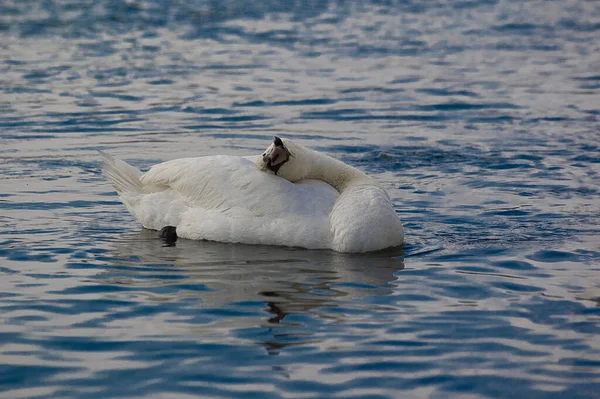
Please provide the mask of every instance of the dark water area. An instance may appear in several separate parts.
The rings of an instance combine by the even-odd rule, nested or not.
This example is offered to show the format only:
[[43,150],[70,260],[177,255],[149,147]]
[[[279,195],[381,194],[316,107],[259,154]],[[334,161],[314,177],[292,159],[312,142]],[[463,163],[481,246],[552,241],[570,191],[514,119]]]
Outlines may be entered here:
[[[595,1],[226,1],[181,0],[39,1],[4,0],[0,6],[0,398],[600,398],[600,4]],[[275,133],[337,157],[377,178],[388,190],[407,234],[402,250],[353,256],[324,251],[179,240],[176,246],[165,247],[154,231],[143,230],[127,211],[99,170],[98,148],[144,169],[157,162],[188,156],[259,154]]]

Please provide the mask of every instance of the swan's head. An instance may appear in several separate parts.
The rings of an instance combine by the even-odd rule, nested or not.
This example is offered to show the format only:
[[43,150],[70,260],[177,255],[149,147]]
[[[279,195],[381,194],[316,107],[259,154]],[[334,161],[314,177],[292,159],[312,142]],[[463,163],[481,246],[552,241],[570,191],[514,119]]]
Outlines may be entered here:
[[311,163],[305,159],[305,148],[287,139],[283,140],[275,135],[272,143],[257,160],[257,166],[264,171],[269,171],[286,179],[293,182],[304,179],[310,173]]
[[267,148],[258,161],[259,167],[263,170],[268,170],[272,172],[277,175],[281,167],[285,164],[291,159],[292,155],[289,150],[284,144],[282,140],[278,137],[274,136],[272,144]]

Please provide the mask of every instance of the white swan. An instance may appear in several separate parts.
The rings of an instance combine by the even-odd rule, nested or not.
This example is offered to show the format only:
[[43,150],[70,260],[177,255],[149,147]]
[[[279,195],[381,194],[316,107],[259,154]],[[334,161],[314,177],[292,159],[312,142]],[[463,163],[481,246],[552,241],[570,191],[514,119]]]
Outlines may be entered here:
[[178,159],[155,165],[145,174],[128,164],[101,152],[103,171],[111,180],[125,206],[146,228],[159,230],[166,226],[174,226],[178,237],[236,243],[294,246],[315,249],[329,248],[339,252],[368,252],[401,245],[403,241],[403,229],[386,192],[379,184],[359,170],[324,154],[306,148],[290,140],[276,138],[261,157],[212,156]]

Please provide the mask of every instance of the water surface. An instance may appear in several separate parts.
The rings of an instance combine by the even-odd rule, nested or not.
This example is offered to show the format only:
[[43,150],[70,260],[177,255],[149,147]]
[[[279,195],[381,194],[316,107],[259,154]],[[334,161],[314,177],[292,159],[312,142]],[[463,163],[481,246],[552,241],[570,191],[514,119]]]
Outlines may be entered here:
[[[36,2],[9,0],[0,3],[0,380],[1,398],[179,398],[202,397],[249,398],[592,398],[600,391],[600,228],[599,53],[600,9],[594,1],[272,1],[52,1]],[[406,244],[402,250],[355,256],[323,251],[186,241],[170,247],[131,218],[99,170],[97,150],[102,149],[143,169],[159,161],[188,156],[259,154],[275,133],[344,160],[378,178],[388,190],[406,230]]]

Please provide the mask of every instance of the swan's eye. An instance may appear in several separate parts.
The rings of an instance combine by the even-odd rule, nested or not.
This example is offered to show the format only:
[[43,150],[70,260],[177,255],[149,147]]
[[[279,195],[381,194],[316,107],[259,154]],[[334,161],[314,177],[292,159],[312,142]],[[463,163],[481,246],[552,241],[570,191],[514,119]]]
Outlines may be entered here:
[[272,161],[273,163],[277,161],[276,160],[279,158],[279,154],[275,154],[275,156],[271,159],[271,163]]

